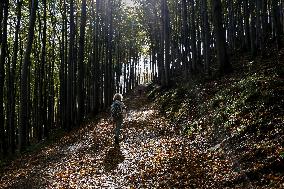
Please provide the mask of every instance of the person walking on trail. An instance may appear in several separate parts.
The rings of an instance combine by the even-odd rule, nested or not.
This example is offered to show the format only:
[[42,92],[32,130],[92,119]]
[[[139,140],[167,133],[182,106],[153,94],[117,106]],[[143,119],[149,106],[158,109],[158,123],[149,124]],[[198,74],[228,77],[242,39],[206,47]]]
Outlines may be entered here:
[[115,128],[115,137],[114,135],[115,144],[119,144],[119,139],[120,131],[122,127],[123,119],[123,112],[125,111],[126,107],[122,101],[123,100],[123,96],[121,94],[117,93],[116,93],[113,98],[113,102],[111,106],[111,116],[114,123],[116,127]]

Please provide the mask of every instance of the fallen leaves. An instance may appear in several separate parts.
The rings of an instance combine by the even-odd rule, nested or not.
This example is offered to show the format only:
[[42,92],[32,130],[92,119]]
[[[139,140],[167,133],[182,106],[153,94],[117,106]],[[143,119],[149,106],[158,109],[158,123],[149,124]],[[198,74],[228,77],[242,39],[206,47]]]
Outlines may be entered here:
[[[177,128],[182,128],[160,115],[153,105],[143,97],[131,97],[126,102],[129,108],[123,127],[119,146],[114,145],[113,131],[114,127],[107,116],[102,116],[100,120],[89,124],[83,128],[66,135],[59,142],[44,148],[38,153],[28,155],[13,162],[11,167],[6,168],[0,178],[0,188],[19,188],[23,187],[34,188],[227,188],[244,188],[258,183],[252,178],[258,178],[270,180],[262,186],[280,187],[283,182],[283,175],[274,173],[264,174],[266,168],[271,169],[277,165],[283,164],[283,146],[275,144],[283,132],[279,127],[271,127],[270,136],[276,136],[274,141],[256,134],[255,136],[248,135],[246,122],[251,122],[252,114],[233,113],[228,119],[229,124],[240,124],[231,135],[219,142],[210,140],[209,135],[213,133],[213,129],[208,127],[208,117],[200,117],[191,123],[194,116],[180,111],[175,116],[184,119],[184,124],[193,126],[189,136],[177,132]],[[257,143],[253,143],[257,136],[264,141]],[[181,108],[188,110],[186,103],[182,103]],[[208,91],[202,90],[203,94],[208,96]],[[264,111],[261,116],[268,115]],[[215,112],[209,111],[210,116]],[[265,176],[258,176],[261,172]],[[275,121],[270,124],[275,125]],[[181,95],[177,93],[173,95]]]

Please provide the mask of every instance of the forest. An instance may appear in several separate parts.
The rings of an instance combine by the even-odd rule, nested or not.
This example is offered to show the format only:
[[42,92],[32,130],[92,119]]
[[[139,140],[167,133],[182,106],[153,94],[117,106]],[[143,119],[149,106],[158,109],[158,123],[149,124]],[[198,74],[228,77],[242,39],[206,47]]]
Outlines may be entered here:
[[[283,92],[284,32],[284,0],[278,0],[106,0],[0,0],[0,188],[76,188],[125,188],[280,188],[284,187]],[[123,94],[128,108],[124,123],[123,138],[120,147],[112,146],[112,132],[113,126],[109,118],[109,112],[115,92]]]

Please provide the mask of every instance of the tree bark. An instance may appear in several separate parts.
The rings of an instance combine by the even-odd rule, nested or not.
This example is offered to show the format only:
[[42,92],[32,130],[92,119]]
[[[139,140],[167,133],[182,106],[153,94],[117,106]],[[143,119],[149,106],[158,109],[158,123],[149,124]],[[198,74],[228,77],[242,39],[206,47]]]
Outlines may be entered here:
[[163,54],[163,55],[165,58],[163,63],[164,69],[164,74],[165,78],[164,83],[164,87],[168,87],[169,86],[170,74],[170,35],[170,23],[169,12],[167,2],[167,0],[162,0],[161,4],[162,12],[162,21],[163,19],[162,36],[164,37],[161,39],[165,41],[162,41],[162,49],[164,49]]
[[47,31],[47,23],[46,18],[47,20],[46,14],[47,8],[46,4],[46,0],[42,0],[43,6],[43,20],[42,39],[42,45],[41,60],[40,69],[39,88],[39,115],[40,119],[39,130],[39,140],[41,140],[44,135],[42,126],[44,125],[45,131],[47,127],[50,127],[47,124],[47,107],[45,102],[47,99],[47,92],[46,88],[48,81],[47,82],[48,79],[46,75],[46,66],[47,68],[46,61],[46,55],[47,55],[46,51]]
[[181,41],[184,48],[184,50],[182,50],[182,55],[181,53],[182,59],[181,57],[185,70],[184,68],[185,79],[188,80],[189,78],[189,74],[191,74],[191,64],[188,60],[190,46],[189,48],[189,34],[188,17],[188,9],[187,0],[182,0],[182,36],[182,41]]
[[3,17],[3,21],[1,20],[0,19],[0,24],[3,24],[1,39],[1,43],[0,66],[0,154],[2,149],[3,154],[6,154],[7,150],[7,145],[5,127],[5,126],[4,105],[3,107],[4,99],[4,95],[5,67],[6,59],[8,55],[7,48],[8,48],[7,39],[7,26],[8,14],[9,4],[8,0],[3,1],[5,2],[1,2],[3,10],[4,15]]
[[202,0],[202,8],[203,32],[204,36],[203,45],[204,43],[203,47],[204,65],[205,74],[208,75],[209,75],[210,71],[210,59],[209,61],[210,55],[210,43],[209,39],[210,35],[209,24],[208,19],[208,15],[207,0]]
[[36,0],[32,0],[31,12],[29,24],[29,29],[27,42],[25,54],[24,55],[24,59],[21,70],[21,79],[20,100],[20,114],[19,137],[19,141],[20,151],[21,151],[25,150],[27,143],[27,139],[28,135],[27,130],[29,126],[28,119],[28,102],[29,104],[28,95],[28,71],[30,62],[30,58],[32,47],[34,36],[34,32],[36,17],[36,12],[38,1]]
[[244,30],[245,34],[245,44],[246,50],[250,50],[250,28],[249,15],[248,0],[244,0],[243,2],[244,16],[244,28],[245,32]]
[[197,55],[196,38],[196,26],[195,21],[196,23],[195,14],[195,7],[194,0],[190,0],[191,6],[190,5],[191,9],[191,38],[190,42],[191,46],[192,58],[192,71],[195,72],[196,72],[197,66]]
[[14,154],[16,149],[15,132],[15,106],[16,97],[15,78],[17,62],[19,45],[19,33],[21,21],[21,14],[22,0],[17,0],[17,22],[15,32],[15,37],[13,49],[12,65],[10,71],[11,80],[9,81],[10,83],[9,96],[9,100],[8,104],[10,104],[10,110],[8,118],[8,125],[10,132],[9,134],[10,138],[10,150],[12,154]]
[[253,57],[257,56],[256,55],[256,28],[255,24],[256,26],[255,9],[255,0],[251,0],[250,3],[250,46],[252,58]]
[[267,39],[268,36],[267,31],[268,25],[267,18],[268,20],[267,7],[267,0],[262,0],[262,4],[261,8],[262,10],[261,17],[262,33],[261,31],[262,35],[262,42],[261,42],[263,46],[262,51],[265,47],[265,46]]
[[232,71],[232,68],[228,58],[226,47],[225,31],[224,30],[222,20],[222,7],[221,0],[212,0],[213,20],[214,27],[216,40],[217,55],[217,59],[219,64],[219,74],[222,75],[228,73]]
[[70,131],[72,128],[74,123],[73,110],[74,106],[73,108],[73,84],[74,76],[73,78],[74,71],[73,67],[75,56],[74,48],[75,44],[75,32],[74,13],[74,4],[73,0],[70,0],[70,14],[69,12],[70,20],[70,29],[69,46],[68,65],[68,70],[67,89],[67,107],[66,105],[67,111],[66,109],[67,115],[67,129]]
[[84,78],[84,48],[85,42],[84,44],[85,37],[86,17],[86,0],[82,0],[81,13],[80,35],[79,42],[79,50],[78,57],[79,61],[78,66],[78,86],[77,90],[78,98],[78,124],[81,124],[84,118],[85,112],[85,97]]

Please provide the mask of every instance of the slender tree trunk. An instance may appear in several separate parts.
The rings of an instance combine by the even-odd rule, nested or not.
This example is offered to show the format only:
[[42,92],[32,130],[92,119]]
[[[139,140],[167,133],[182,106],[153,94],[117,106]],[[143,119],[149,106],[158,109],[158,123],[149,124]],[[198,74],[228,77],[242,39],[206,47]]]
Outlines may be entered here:
[[[38,38],[39,39],[35,40],[34,45],[38,48],[34,48],[34,56],[35,62],[36,62],[40,65],[35,64],[34,75],[35,79],[34,80],[34,85],[33,104],[34,104],[33,109],[33,121],[32,125],[34,128],[34,132],[37,137],[37,140],[40,141],[41,139],[42,134],[40,129],[43,124],[41,123],[42,119],[40,116],[40,109],[41,107],[39,101],[40,97],[40,89],[39,91],[40,86],[42,86],[40,82],[41,81],[40,70],[40,66],[41,62],[40,59],[40,45],[37,43],[40,43],[42,34],[41,33],[41,23],[39,20],[39,24],[38,29],[39,33],[37,34]],[[38,13],[38,17],[40,16]]]
[[29,29],[27,42],[26,49],[24,57],[24,59],[21,71],[21,83],[20,96],[21,94],[20,101],[20,123],[19,132],[20,136],[19,139],[20,151],[23,151],[26,147],[28,139],[27,130],[29,126],[28,121],[28,101],[29,103],[28,96],[28,75],[29,71],[28,69],[30,62],[30,58],[32,47],[34,36],[34,30],[36,18],[36,12],[38,1],[36,0],[32,0],[31,12],[29,24]]
[[43,0],[43,22],[42,41],[42,49],[41,58],[40,75],[39,82],[40,80],[39,91],[40,89],[39,98],[39,102],[40,108],[39,106],[40,117],[41,121],[40,119],[41,124],[38,126],[40,127],[39,129],[40,133],[39,138],[40,140],[44,134],[45,135],[47,134],[42,132],[43,130],[42,125],[44,125],[45,130],[49,127],[47,124],[47,107],[45,103],[45,102],[47,99],[47,95],[46,86],[48,81],[46,74],[46,58],[47,52],[46,54],[47,28],[46,14],[47,9],[46,0]]
[[85,37],[86,17],[86,0],[82,0],[81,13],[81,20],[80,31],[79,48],[79,52],[78,57],[79,61],[78,68],[78,86],[77,90],[78,98],[78,124],[81,124],[84,118],[85,110],[85,103],[84,105],[85,100],[85,96],[84,79],[84,48],[85,42],[84,44]]
[[217,59],[219,63],[219,73],[222,75],[228,73],[232,71],[232,68],[228,58],[226,47],[225,31],[224,30],[222,20],[222,7],[221,0],[212,0],[213,20],[214,27],[216,40],[217,55]]
[[[262,8],[261,6],[262,12],[261,17],[262,33],[262,42],[261,42],[263,46],[262,50],[263,50],[264,50],[268,35],[267,31],[268,25],[268,20],[267,22],[268,17],[267,10],[267,0],[262,0]],[[263,51],[262,51],[262,53],[265,52]]]
[[259,49],[262,50],[261,39],[262,38],[261,31],[261,3],[260,5],[261,1],[260,0],[256,0],[256,47],[258,51]]
[[112,98],[114,94],[114,82],[113,65],[113,56],[114,48],[113,37],[114,33],[113,22],[113,10],[114,5],[112,0],[110,0],[109,4],[110,10],[110,15],[109,13],[110,18],[109,23],[108,43],[109,44],[108,55],[108,75],[110,76],[108,79],[108,86],[109,86],[108,90],[108,95],[107,106],[110,106],[112,101]]
[[157,55],[158,53],[157,57],[158,71],[159,84],[162,84],[160,85],[165,86],[165,82],[164,67],[164,39],[162,35],[159,36],[160,40],[156,40],[158,41],[157,44],[159,44],[158,49],[159,49]]
[[170,70],[170,27],[169,12],[167,2],[167,0],[162,0],[161,5],[162,3],[161,9],[162,7],[162,16],[163,22],[162,33],[163,38],[162,45],[162,49],[164,49],[163,56],[165,57],[164,62],[164,74],[165,78],[164,83],[164,87],[168,87],[169,86],[170,74],[169,68]]
[[193,72],[195,72],[197,68],[197,55],[196,38],[196,26],[195,21],[196,23],[195,16],[195,7],[194,0],[190,0],[191,4],[191,19],[192,17],[191,24],[191,43],[192,59],[192,68]]
[[7,48],[8,48],[7,39],[7,25],[9,4],[8,0],[3,1],[5,2],[1,2],[3,10],[4,15],[3,18],[3,22],[2,19],[0,20],[0,24],[4,23],[3,24],[3,29],[1,34],[1,40],[0,69],[0,152],[1,154],[1,148],[3,152],[5,155],[7,151],[7,146],[5,129],[4,125],[5,123],[4,108],[3,104],[4,96],[4,91],[5,71],[5,65],[6,59],[8,55]]
[[68,66],[68,70],[67,89],[67,111],[66,109],[67,115],[67,129],[70,131],[73,126],[74,123],[73,122],[74,118],[72,114],[73,114],[73,71],[73,67],[75,55],[74,56],[75,37],[75,32],[74,13],[74,5],[73,0],[70,0],[70,30],[69,49]]
[[233,4],[233,0],[229,0],[228,3],[228,30],[227,28],[228,34],[228,40],[229,46],[231,51],[234,51],[234,43],[233,45],[234,40],[233,39],[236,34],[236,32],[233,27],[234,23],[234,15]]
[[210,71],[210,43],[209,39],[210,35],[209,24],[208,19],[208,15],[207,0],[202,0],[202,6],[203,24],[204,32],[203,50],[204,62],[204,66],[205,74],[208,75],[209,75]]
[[63,6],[62,21],[61,25],[62,24],[61,36],[62,40],[60,44],[61,46],[60,54],[61,58],[60,63],[60,76],[59,74],[60,82],[60,97],[59,101],[60,105],[60,124],[61,122],[63,128],[67,129],[66,121],[67,119],[66,113],[67,111],[67,106],[66,108],[67,102],[67,79],[66,77],[67,73],[66,68],[67,70],[67,18],[66,7],[66,3],[67,2],[63,1]]
[[10,150],[13,155],[15,152],[16,147],[15,134],[15,115],[16,117],[15,110],[16,91],[15,84],[15,78],[17,62],[18,55],[19,37],[19,33],[21,21],[21,14],[22,0],[18,0],[17,3],[17,21],[15,33],[15,38],[14,42],[13,51],[12,65],[10,71],[11,78],[10,83],[10,98],[9,103],[11,107],[10,112],[8,118],[8,126],[10,129],[10,134],[9,132],[10,140]]
[[250,3],[250,33],[251,45],[250,43],[251,55],[254,57],[256,54],[256,28],[255,23],[256,25],[255,16],[255,0],[251,0]]
[[111,103],[111,99],[112,93],[111,89],[112,87],[112,41],[112,16],[112,5],[110,0],[108,0],[107,3],[106,9],[107,13],[106,23],[105,34],[106,45],[105,60],[105,67],[104,72],[105,70],[104,79],[104,98],[105,102],[104,104],[104,108],[108,107]]
[[100,23],[99,19],[100,4],[100,0],[96,0],[96,7],[95,24],[96,28],[95,29],[95,36],[93,40],[94,40],[94,52],[93,56],[94,66],[94,88],[94,114],[97,114],[101,105],[100,104],[100,99],[99,101],[100,93],[100,82],[99,84],[100,78],[100,74],[99,55],[99,37],[100,31],[99,33]]
[[248,51],[250,48],[250,30],[249,15],[248,0],[244,0],[243,2],[244,16],[244,24],[245,32],[244,30],[245,34],[245,46]]
[[[237,5],[238,10],[238,14],[239,15],[235,16],[235,20],[237,20],[237,24],[234,24],[233,26],[234,30],[238,32],[238,37],[236,38],[237,37],[232,38],[234,39],[234,49],[240,48],[238,49],[244,49],[245,47],[245,42],[244,23],[243,13],[242,4],[244,2],[238,2]],[[240,27],[237,27],[238,26]]]

